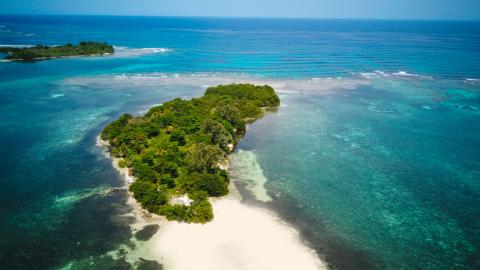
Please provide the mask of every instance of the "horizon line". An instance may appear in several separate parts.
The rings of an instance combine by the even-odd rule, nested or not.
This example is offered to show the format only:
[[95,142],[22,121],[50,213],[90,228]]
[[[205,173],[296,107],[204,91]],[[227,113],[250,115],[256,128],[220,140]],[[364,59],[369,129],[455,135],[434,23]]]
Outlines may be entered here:
[[101,17],[139,17],[162,18],[208,18],[231,19],[282,19],[305,20],[351,20],[394,21],[437,21],[480,22],[480,18],[478,19],[460,19],[446,18],[442,19],[438,18],[383,18],[375,17],[369,18],[353,17],[349,18],[337,17],[306,17],[284,16],[264,16],[260,17],[254,16],[229,16],[207,15],[145,15],[123,14],[54,14],[50,13],[40,14],[31,14],[27,13],[19,14],[4,14],[0,13],[0,16],[11,16],[9,17],[18,16],[67,16]]

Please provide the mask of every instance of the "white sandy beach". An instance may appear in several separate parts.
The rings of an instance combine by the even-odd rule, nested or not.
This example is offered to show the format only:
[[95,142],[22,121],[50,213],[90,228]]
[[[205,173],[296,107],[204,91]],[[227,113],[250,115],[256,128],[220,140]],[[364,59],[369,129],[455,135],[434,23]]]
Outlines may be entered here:
[[213,201],[213,206],[215,217],[213,221],[204,225],[170,222],[163,224],[160,230],[149,242],[147,247],[155,257],[163,257],[166,269],[183,270],[197,269],[222,270],[248,270],[269,269],[284,270],[299,269],[305,270],[314,269],[326,269],[313,250],[309,249],[299,241],[297,232],[285,225],[273,215],[264,210],[250,207],[244,205],[234,198],[224,198]]
[[[231,194],[222,198],[211,199],[214,215],[214,220],[206,224],[191,224],[167,221],[165,218],[145,213],[131,196],[128,201],[133,207],[133,213],[138,221],[131,226],[134,232],[142,229],[144,225],[159,224],[160,230],[147,241],[135,241],[137,246],[134,250],[130,250],[129,261],[134,262],[140,258],[159,261],[167,270],[257,270],[261,269],[290,270],[295,269],[310,270],[327,269],[314,250],[306,246],[301,240],[297,231],[290,227],[273,213],[265,209],[245,205],[241,203],[238,193],[231,184]],[[113,159],[112,163],[124,178],[127,186],[134,179],[128,175],[128,170],[117,167],[118,159]],[[96,145],[105,146],[105,142],[99,140]]]

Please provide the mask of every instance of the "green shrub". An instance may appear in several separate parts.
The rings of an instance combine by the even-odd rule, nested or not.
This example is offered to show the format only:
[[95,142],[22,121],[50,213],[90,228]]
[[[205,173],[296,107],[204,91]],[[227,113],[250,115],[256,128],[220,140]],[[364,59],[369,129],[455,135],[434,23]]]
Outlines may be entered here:
[[138,180],[131,184],[129,189],[133,194],[135,199],[146,209],[151,212],[156,212],[159,206],[163,205],[167,203],[167,196],[165,191],[159,190],[156,185],[150,182]]
[[127,161],[123,159],[122,159],[118,161],[118,165],[120,168],[124,168],[127,167]]
[[228,194],[228,184],[223,177],[217,174],[204,174],[195,182],[194,187],[194,189],[199,190],[201,190],[207,192],[209,196],[219,197]]

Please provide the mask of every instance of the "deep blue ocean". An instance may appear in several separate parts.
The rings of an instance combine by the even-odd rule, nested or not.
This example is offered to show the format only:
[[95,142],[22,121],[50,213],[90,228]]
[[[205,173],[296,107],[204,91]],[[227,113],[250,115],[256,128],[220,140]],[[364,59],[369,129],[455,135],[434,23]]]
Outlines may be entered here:
[[[116,191],[123,181],[96,144],[96,137],[105,125],[123,113],[141,114],[151,106],[177,97],[189,98],[201,95],[206,87],[222,83],[240,82],[269,83],[277,89],[282,101],[281,107],[250,126],[246,136],[232,157],[232,176],[246,195],[245,202],[271,208],[299,231],[303,237],[333,269],[480,269],[480,22],[431,21],[182,18],[178,17],[48,16],[0,16],[0,45],[57,45],[85,40],[103,41],[116,45],[116,53],[111,56],[68,58],[28,63],[0,62],[0,269],[129,269],[139,267],[124,258],[108,256],[109,252],[130,242],[132,219],[124,191]],[[263,190],[274,201],[261,203],[258,189]]]

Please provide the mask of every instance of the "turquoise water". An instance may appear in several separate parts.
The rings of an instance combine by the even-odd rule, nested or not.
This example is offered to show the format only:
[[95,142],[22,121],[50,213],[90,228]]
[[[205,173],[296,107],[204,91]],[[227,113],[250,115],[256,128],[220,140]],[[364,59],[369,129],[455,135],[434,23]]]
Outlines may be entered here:
[[0,185],[0,263],[4,269],[56,269],[67,265],[74,269],[132,268],[126,261],[104,255],[131,240],[129,211],[124,191],[113,189],[122,185],[122,181],[94,141],[103,126],[123,112],[139,114],[151,106],[176,97],[188,98],[201,95],[205,87],[221,83],[248,81],[273,84],[281,95],[282,106],[251,126],[234,157],[233,172],[241,188],[255,193],[246,201],[275,209],[296,228],[331,266],[338,269],[478,269],[480,241],[480,123],[480,24],[476,22],[451,22],[175,18],[118,17],[4,17],[0,18],[0,45],[57,44],[87,40],[103,40],[118,46],[114,56],[64,59],[31,63],[0,63]]
[[[342,263],[355,259],[381,268],[396,269],[455,269],[476,268],[479,243],[478,194],[480,190],[479,157],[479,138],[478,111],[467,106],[478,106],[479,94],[478,87],[451,81],[434,81],[419,79],[374,79],[370,85],[326,95],[290,94],[284,98],[284,108],[253,125],[240,147],[254,152],[268,180],[266,187],[280,198],[285,195],[295,202],[295,208],[312,220],[309,225],[294,219],[311,233],[319,233],[318,245]],[[354,258],[353,254],[339,255],[329,248],[329,241],[347,242],[350,249],[362,252]]]

